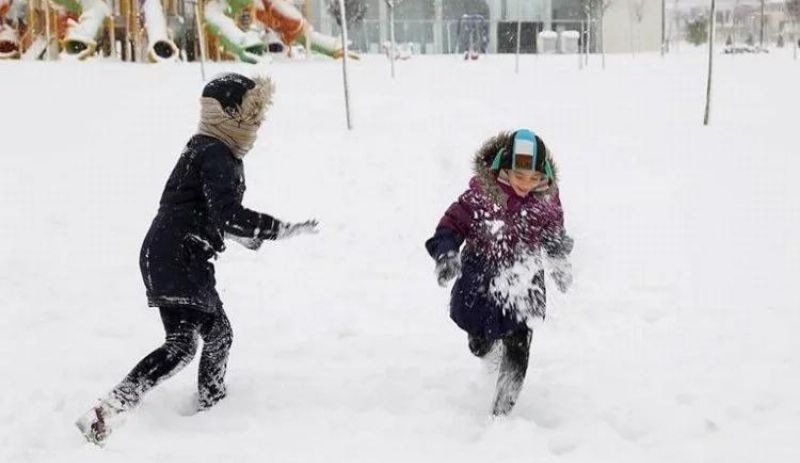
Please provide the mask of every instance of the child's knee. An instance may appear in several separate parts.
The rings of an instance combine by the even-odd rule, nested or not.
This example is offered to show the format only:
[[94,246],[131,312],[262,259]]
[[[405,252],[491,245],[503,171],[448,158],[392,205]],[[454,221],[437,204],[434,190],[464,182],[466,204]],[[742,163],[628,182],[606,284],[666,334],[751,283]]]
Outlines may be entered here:
[[176,356],[180,359],[182,363],[189,363],[194,357],[198,348],[198,341],[196,333],[179,333],[167,336],[165,347],[169,354]]

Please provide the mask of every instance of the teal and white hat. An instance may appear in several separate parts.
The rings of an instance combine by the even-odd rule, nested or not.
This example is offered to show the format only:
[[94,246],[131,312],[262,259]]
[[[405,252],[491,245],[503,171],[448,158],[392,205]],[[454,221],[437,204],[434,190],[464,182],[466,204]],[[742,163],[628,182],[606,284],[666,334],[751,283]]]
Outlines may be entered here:
[[519,129],[513,133],[507,145],[499,149],[492,163],[492,170],[510,169],[513,170],[531,170],[544,173],[549,178],[553,178],[553,172],[552,167],[547,155],[547,150],[542,140],[532,131],[528,129]]

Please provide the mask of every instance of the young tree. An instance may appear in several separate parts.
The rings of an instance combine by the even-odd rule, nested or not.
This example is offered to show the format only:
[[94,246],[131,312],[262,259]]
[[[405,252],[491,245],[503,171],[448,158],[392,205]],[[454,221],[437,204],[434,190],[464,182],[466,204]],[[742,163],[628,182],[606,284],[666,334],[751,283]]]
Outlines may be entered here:
[[388,52],[390,60],[391,76],[393,80],[395,77],[395,64],[396,54],[395,31],[394,27],[395,23],[394,15],[396,7],[404,1],[402,0],[385,0],[389,10],[390,38],[390,44]]
[[712,84],[713,59],[714,47],[715,17],[716,15],[715,0],[711,0],[710,17],[710,26],[708,34],[708,40],[709,44],[708,48],[709,52],[708,57],[708,67],[707,84],[706,101],[703,124],[708,126],[710,119]]
[[579,0],[579,6],[581,12],[585,18],[586,28],[583,39],[584,44],[585,60],[588,65],[588,57],[592,31],[591,25],[593,20],[597,19],[599,23],[599,31],[601,50],[603,58],[603,68],[605,68],[605,58],[603,38],[603,22],[605,12],[611,4],[612,0]]
[[605,47],[604,24],[604,16],[606,11],[612,4],[612,0],[594,0],[597,5],[597,9],[599,13],[600,31],[599,30],[600,36],[601,51],[602,61],[602,68],[605,69],[606,61]]
[[785,6],[787,13],[792,20],[793,24],[793,29],[795,32],[792,37],[793,46],[794,52],[794,59],[797,59],[798,38],[796,34],[798,27],[798,23],[800,23],[800,0],[786,0]]
[[[362,21],[366,10],[366,6],[362,4],[362,10],[358,9],[359,0],[328,0],[328,10],[337,22],[341,30],[341,40],[343,49],[342,60],[343,85],[345,102],[346,120],[348,130],[352,130],[352,125],[350,108],[349,87],[347,68],[348,56],[349,52],[348,47],[348,29],[351,19],[357,22]],[[350,12],[351,4],[356,12]]]
[[[366,15],[367,7],[365,0],[344,0],[344,6],[346,13],[346,21],[349,26],[353,26],[361,23]],[[340,0],[328,0],[328,12],[335,20],[340,27],[342,26]]]

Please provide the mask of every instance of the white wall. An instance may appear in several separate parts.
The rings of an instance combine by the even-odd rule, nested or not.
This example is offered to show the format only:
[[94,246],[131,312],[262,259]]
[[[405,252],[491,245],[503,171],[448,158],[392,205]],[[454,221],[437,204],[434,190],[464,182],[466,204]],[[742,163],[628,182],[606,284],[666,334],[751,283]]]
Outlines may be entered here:
[[[661,44],[661,0],[612,0],[611,6],[606,10],[604,21],[604,29],[605,49],[606,53],[641,52],[659,51]],[[636,5],[642,5],[642,21],[638,23],[635,14]]]

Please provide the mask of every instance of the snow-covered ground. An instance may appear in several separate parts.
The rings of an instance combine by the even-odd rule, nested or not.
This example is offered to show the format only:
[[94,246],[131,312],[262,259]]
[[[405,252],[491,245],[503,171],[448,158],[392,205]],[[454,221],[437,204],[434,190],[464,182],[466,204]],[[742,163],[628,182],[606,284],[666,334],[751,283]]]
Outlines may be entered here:
[[[263,462],[787,462],[800,460],[800,340],[800,234],[798,130],[800,66],[788,53],[718,58],[712,126],[701,126],[705,80],[704,54],[689,51],[673,56],[611,56],[604,72],[595,57],[590,68],[579,72],[575,57],[524,57],[517,76],[512,56],[490,56],[466,63],[455,57],[418,57],[399,63],[395,82],[383,56],[351,62],[354,130],[345,130],[340,64],[333,62],[277,62],[263,68],[277,81],[276,101],[254,151],[247,157],[247,205],[289,220],[320,218],[321,234],[266,245],[256,254],[232,244],[217,264],[218,285],[236,334],[228,375],[230,396],[207,414],[186,416],[195,384],[196,362],[152,392],[102,450],[84,442],[72,422],[163,339],[158,313],[146,307],[138,266],[139,247],[173,163],[196,124],[201,79],[199,66],[0,62],[0,295],[0,461],[5,462]],[[437,287],[423,244],[446,207],[467,185],[474,150],[498,129],[534,127],[552,147],[560,163],[567,225],[575,239],[575,287],[567,296],[551,291],[548,320],[535,332],[529,376],[513,416],[493,422],[487,418],[494,381],[493,370],[468,354],[465,335],[447,318],[448,291]],[[209,66],[208,72],[257,69],[226,64]]]

